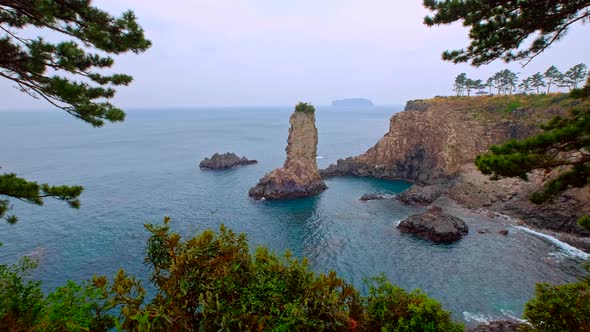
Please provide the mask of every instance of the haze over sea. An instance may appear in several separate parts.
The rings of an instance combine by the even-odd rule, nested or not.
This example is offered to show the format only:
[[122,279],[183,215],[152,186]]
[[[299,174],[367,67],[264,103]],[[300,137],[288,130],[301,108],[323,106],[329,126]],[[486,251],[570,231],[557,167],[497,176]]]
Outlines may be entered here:
[[[42,280],[46,292],[64,284],[66,279],[86,280],[96,273],[111,276],[121,267],[147,281],[149,272],[143,264],[143,249],[148,234],[142,226],[146,223],[159,223],[166,216],[172,217],[172,229],[188,237],[208,228],[217,229],[222,222],[237,232],[247,232],[251,246],[264,245],[278,251],[291,250],[295,255],[308,257],[312,268],[323,273],[333,269],[350,282],[362,288],[362,279],[383,273],[394,283],[408,289],[420,288],[438,300],[458,318],[472,324],[478,320],[521,316],[524,302],[533,296],[535,282],[565,283],[573,281],[584,273],[575,254],[524,230],[451,205],[470,225],[470,234],[453,245],[435,245],[399,232],[395,227],[404,218],[419,211],[392,200],[361,202],[358,197],[369,192],[399,193],[410,186],[407,182],[362,178],[335,178],[327,181],[328,190],[314,198],[276,202],[256,202],[248,198],[247,191],[267,172],[283,164],[291,107],[238,108],[162,109],[130,110],[126,122],[93,128],[61,112],[0,112],[0,164],[3,172],[14,172],[28,179],[55,184],[79,184],[85,187],[80,210],[70,209],[61,202],[48,200],[43,208],[14,202],[14,212],[21,218],[17,225],[0,224],[0,263],[13,262],[24,255],[36,256],[41,262],[33,277]],[[322,169],[340,158],[362,153],[387,132],[391,115],[402,107],[348,108],[317,107],[317,126],[319,131],[318,164]],[[231,152],[258,160],[259,164],[219,172],[198,170],[198,161],[217,152]],[[477,234],[477,228],[490,228],[491,234]],[[506,227],[511,233],[505,237],[496,233]]]

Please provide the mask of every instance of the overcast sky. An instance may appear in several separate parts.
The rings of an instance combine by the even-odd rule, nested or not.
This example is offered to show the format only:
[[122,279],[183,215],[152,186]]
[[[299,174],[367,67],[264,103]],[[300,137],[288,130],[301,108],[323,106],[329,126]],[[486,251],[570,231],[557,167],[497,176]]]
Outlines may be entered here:
[[[440,57],[443,50],[461,48],[468,44],[467,31],[459,25],[429,28],[421,23],[428,12],[421,6],[422,0],[310,0],[288,1],[266,0],[174,0],[162,1],[140,0],[99,0],[94,4],[117,16],[128,8],[134,10],[153,45],[146,53],[126,55],[117,59],[114,70],[134,75],[134,84],[119,90],[114,102],[123,108],[143,108],[210,106],[252,106],[293,105],[298,101],[309,101],[318,105],[328,104],[334,99],[348,97],[366,97],[378,104],[402,104],[411,99],[451,94],[452,81],[458,73],[467,72],[470,77],[484,79],[500,69],[509,68],[527,76],[555,64],[563,71],[580,62],[590,64],[589,26],[580,24],[572,28],[564,39],[523,69],[518,63],[509,65],[499,62],[479,68],[443,62]],[[12,81],[0,80],[0,110],[48,108],[46,104],[32,99],[14,89]]]

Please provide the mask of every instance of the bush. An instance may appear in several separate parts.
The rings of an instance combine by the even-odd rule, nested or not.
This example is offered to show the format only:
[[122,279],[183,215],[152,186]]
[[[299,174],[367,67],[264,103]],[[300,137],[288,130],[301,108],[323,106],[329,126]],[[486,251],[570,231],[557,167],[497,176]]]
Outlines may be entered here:
[[372,331],[414,331],[433,332],[438,331],[450,332],[455,331],[460,332],[464,331],[463,325],[452,321],[450,313],[443,310],[442,306],[436,300],[429,298],[422,292],[418,290],[408,293],[400,287],[390,284],[384,276],[380,276],[366,281],[369,288],[369,295],[366,299],[367,321],[367,330]]
[[535,331],[569,331],[584,332],[590,331],[590,276],[585,279],[575,283],[560,285],[552,285],[545,283],[541,283],[536,286],[536,295],[533,299],[526,303],[524,316],[529,322]]
[[177,233],[169,233],[168,218],[163,226],[149,225],[148,230],[153,233],[148,242],[146,263],[153,269],[152,279],[158,288],[157,296],[148,307],[160,316],[175,317],[173,322],[160,321],[164,330],[262,330],[288,331],[293,330],[317,330],[336,331],[346,329],[354,319],[361,320],[360,298],[356,290],[334,274],[318,275],[310,271],[306,261],[293,258],[288,253],[280,257],[264,248],[259,248],[252,257],[244,234],[237,235],[223,226],[218,233],[209,230],[184,242]]
[[296,105],[295,110],[297,112],[314,113],[315,111],[315,110],[314,106],[309,103],[300,102]]
[[66,286],[60,287],[54,292],[48,295],[46,299],[45,306],[40,321],[37,325],[42,331],[92,331],[96,332],[103,331],[107,331],[114,327],[114,317],[106,313],[108,307],[104,301],[105,297],[100,289],[91,284],[84,284],[80,285],[72,281],[68,281]]
[[0,330],[15,331],[30,330],[40,316],[43,308],[43,295],[40,288],[40,282],[27,280],[31,270],[37,266],[38,263],[26,257],[17,264],[9,266],[5,265],[0,265]]

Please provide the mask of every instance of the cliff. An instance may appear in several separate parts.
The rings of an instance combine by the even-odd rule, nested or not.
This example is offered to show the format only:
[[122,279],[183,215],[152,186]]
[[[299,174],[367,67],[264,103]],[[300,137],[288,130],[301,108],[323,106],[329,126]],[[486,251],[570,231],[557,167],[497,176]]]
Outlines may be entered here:
[[319,172],[316,161],[318,137],[317,129],[315,125],[315,111],[311,105],[299,104],[290,118],[290,126],[286,150],[286,159],[282,168],[277,169],[267,174],[261,179],[257,185],[249,190],[249,195],[256,199],[285,199],[305,197],[315,195],[321,192],[327,188]]
[[564,94],[552,95],[433,98],[435,99],[408,102],[405,110],[392,116],[388,133],[373,147],[360,156],[340,160],[321,172],[323,177],[350,175],[407,180],[422,185],[433,185],[439,187],[417,187],[412,195],[424,196],[424,190],[447,196],[468,208],[496,211],[520,219],[532,227],[586,236],[590,235],[575,223],[581,215],[590,213],[590,188],[570,189],[547,204],[537,205],[528,202],[529,195],[542,187],[552,175],[539,172],[531,175],[528,183],[518,179],[508,179],[493,181],[475,169],[473,163],[476,156],[487,151],[491,145],[500,144],[509,139],[522,139],[539,132],[539,125],[556,115],[564,115],[573,101]]
[[[533,105],[529,107],[514,107],[533,100],[529,98],[538,96],[511,97],[439,98],[408,102],[404,111],[393,115],[390,120],[390,130],[376,145],[360,156],[338,160],[337,165],[332,165],[321,172],[323,177],[350,175],[382,178],[401,179],[424,184],[431,184],[456,175],[462,165],[472,163],[476,156],[484,152],[492,145],[501,143],[509,139],[521,139],[538,132],[539,126],[553,116],[566,113],[559,97],[544,102],[545,106],[541,109]],[[517,101],[520,97],[525,101]]]

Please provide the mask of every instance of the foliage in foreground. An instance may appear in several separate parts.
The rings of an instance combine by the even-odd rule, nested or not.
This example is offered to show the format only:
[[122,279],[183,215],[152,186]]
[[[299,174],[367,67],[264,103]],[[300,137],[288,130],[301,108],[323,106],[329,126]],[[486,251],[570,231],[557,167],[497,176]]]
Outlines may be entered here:
[[[590,0],[529,0],[507,1],[471,0],[423,0],[424,6],[434,13],[424,18],[424,22],[427,26],[444,25],[460,22],[469,29],[470,44],[464,49],[445,51],[442,56],[443,60],[451,61],[455,63],[468,62],[475,66],[485,65],[499,58],[507,62],[521,60],[528,62],[566,35],[569,27],[577,22],[586,22],[590,16]],[[530,36],[532,41],[527,49],[520,46],[527,41]]]
[[[125,113],[107,101],[115,96],[117,86],[128,86],[132,81],[132,77],[125,74],[106,74],[102,72],[113,66],[115,60],[109,55],[118,55],[132,52],[137,54],[146,51],[152,43],[144,37],[144,32],[132,11],[127,11],[117,18],[96,7],[89,0],[71,0],[66,1],[0,1],[0,78],[12,81],[18,89],[34,98],[42,100],[96,127],[102,126],[105,121],[116,122],[124,120]],[[82,191],[81,186],[51,186],[26,180],[13,174],[0,174],[0,218],[12,223],[18,222],[16,215],[5,215],[11,208],[10,199],[16,199],[41,206],[45,198],[50,197],[65,201],[72,207],[77,208],[80,203],[78,198]],[[31,32],[38,32],[42,35],[49,32],[68,40],[54,43],[40,37],[28,38]]]
[[94,277],[91,283],[78,284],[71,282],[45,297],[41,294],[39,282],[26,281],[26,272],[35,266],[26,258],[20,266],[0,266],[0,330],[25,331],[106,331],[113,328],[128,331],[385,331],[463,331],[463,325],[452,321],[449,313],[443,310],[439,303],[418,290],[410,293],[389,283],[384,276],[366,280],[370,295],[362,297],[356,289],[332,272],[326,275],[311,272],[306,261],[293,258],[287,252],[282,258],[262,247],[251,254],[244,234],[237,235],[221,225],[219,232],[208,230],[195,237],[183,241],[178,233],[170,233],[169,218],[162,225],[146,225],[151,234],[147,244],[145,261],[152,271],[151,280],[157,288],[156,296],[147,304],[145,300],[145,291],[138,280],[120,271],[111,283],[104,277]]
[[535,331],[573,331],[584,332],[590,331],[590,276],[578,282],[556,286],[545,283],[538,284],[536,287],[536,296],[527,303],[525,309],[525,317],[529,322]]

